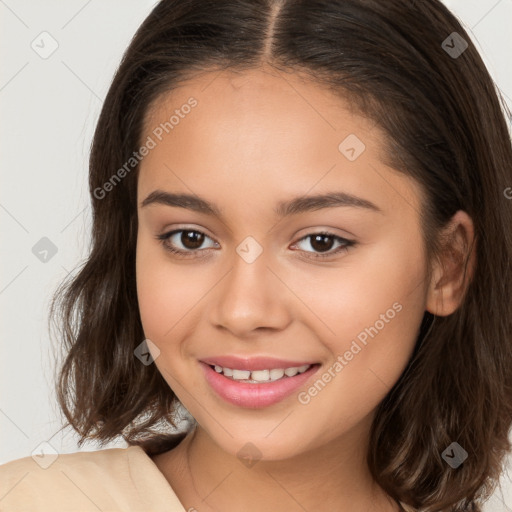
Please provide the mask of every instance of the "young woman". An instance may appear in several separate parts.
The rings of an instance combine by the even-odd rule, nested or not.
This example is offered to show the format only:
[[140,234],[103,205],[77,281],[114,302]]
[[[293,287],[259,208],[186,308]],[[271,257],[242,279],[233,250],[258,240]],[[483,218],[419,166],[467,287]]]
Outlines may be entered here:
[[[80,437],[104,443],[122,437],[129,447],[62,455],[42,465],[28,457],[1,466],[1,510],[290,511],[479,511],[496,486],[508,451],[512,411],[512,229],[512,147],[495,86],[464,28],[439,1],[307,0],[161,0],[141,26],[127,50],[108,93],[94,137],[90,165],[90,193],[94,213],[92,249],[87,262],[56,296],[52,313],[62,320],[61,335],[68,353],[60,373],[58,397],[65,416]],[[188,412],[190,422],[180,430],[180,405]]]

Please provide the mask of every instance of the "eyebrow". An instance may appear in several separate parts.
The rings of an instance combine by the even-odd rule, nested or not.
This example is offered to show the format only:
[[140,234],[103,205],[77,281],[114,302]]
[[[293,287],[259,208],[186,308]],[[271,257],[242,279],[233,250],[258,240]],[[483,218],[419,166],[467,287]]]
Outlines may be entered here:
[[[379,207],[370,201],[344,192],[333,192],[325,194],[320,194],[309,196],[300,196],[287,201],[279,202],[274,211],[275,215],[282,218],[298,214],[322,209],[336,207],[354,207],[376,212],[383,213]],[[152,204],[158,204],[188,209],[197,212],[222,218],[222,211],[214,204],[196,195],[177,193],[170,193],[157,189],[149,194],[141,203],[141,207],[145,207]]]

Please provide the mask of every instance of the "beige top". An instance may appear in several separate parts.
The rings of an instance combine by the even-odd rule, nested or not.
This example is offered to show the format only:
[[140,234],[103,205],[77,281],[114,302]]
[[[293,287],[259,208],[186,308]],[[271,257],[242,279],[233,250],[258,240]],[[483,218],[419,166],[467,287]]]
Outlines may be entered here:
[[141,447],[131,446],[127,448],[117,448],[105,449],[92,452],[79,452],[59,455],[51,465],[44,470],[32,457],[25,457],[0,465],[0,512],[7,512],[120,512],[186,512],[170,485],[158,468]]
[[[127,448],[114,448],[88,452],[79,452],[59,455],[45,470],[31,457],[22,458],[0,465],[0,512],[168,512],[186,512],[170,485],[153,461],[140,446],[131,446]],[[401,504],[406,512],[414,510]],[[44,467],[51,459],[41,462]]]

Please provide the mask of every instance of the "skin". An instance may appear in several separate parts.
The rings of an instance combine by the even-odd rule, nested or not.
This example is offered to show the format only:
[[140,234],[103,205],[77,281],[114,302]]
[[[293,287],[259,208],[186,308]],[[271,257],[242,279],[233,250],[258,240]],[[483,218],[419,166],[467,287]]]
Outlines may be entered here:
[[[407,367],[425,309],[440,316],[450,314],[459,306],[464,289],[458,257],[473,239],[472,219],[458,211],[446,231],[453,233],[450,257],[434,262],[433,278],[427,281],[427,264],[419,217],[423,197],[418,183],[385,165],[385,137],[375,124],[351,111],[349,102],[296,74],[287,75],[262,68],[241,73],[209,72],[188,81],[161,98],[148,113],[142,140],[193,96],[199,103],[142,160],[138,182],[137,290],[144,333],[160,350],[154,364],[199,425],[179,446],[153,459],[172,487],[185,509],[230,511],[306,510],[395,511],[399,507],[372,479],[365,460],[370,428],[375,409]],[[373,324],[397,302],[403,307],[307,405],[299,403],[296,393],[276,404],[259,410],[234,406],[216,395],[206,382],[197,360],[219,354],[258,355],[321,363],[320,375],[348,350],[357,335]],[[342,190],[375,203],[381,211],[345,206],[306,212],[280,219],[272,212],[278,202],[301,196]],[[223,218],[163,204],[140,205],[156,189],[177,193],[192,193],[215,203],[223,213]],[[156,236],[181,228],[201,231],[206,236],[198,251],[207,256],[183,258],[169,253]],[[332,257],[313,259],[321,250],[306,236],[324,230],[357,243],[336,255],[340,243],[330,237]],[[349,134],[355,134],[367,147],[355,161],[349,161],[337,147]],[[260,256],[249,265],[235,249],[249,235],[264,248]],[[236,454],[248,441],[256,446],[262,457],[251,468],[244,465]],[[175,248],[193,251],[193,246],[181,244],[180,233],[172,238]]]

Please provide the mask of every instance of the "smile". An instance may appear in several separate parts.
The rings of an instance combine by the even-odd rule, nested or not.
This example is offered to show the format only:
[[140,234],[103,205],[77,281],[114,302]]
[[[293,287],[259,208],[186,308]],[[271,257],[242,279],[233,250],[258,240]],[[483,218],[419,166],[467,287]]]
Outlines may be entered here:
[[233,369],[216,365],[212,366],[217,373],[221,373],[226,377],[230,378],[237,381],[252,383],[274,382],[283,378],[292,377],[298,374],[302,374],[312,366],[308,364],[298,367],[280,368],[257,370],[252,371],[246,370]]
[[282,368],[276,368],[252,370],[243,370],[199,362],[200,366],[203,372],[206,381],[212,391],[226,402],[239,407],[250,408],[254,409],[268,407],[281,401],[306,385],[322,366],[318,363]]

